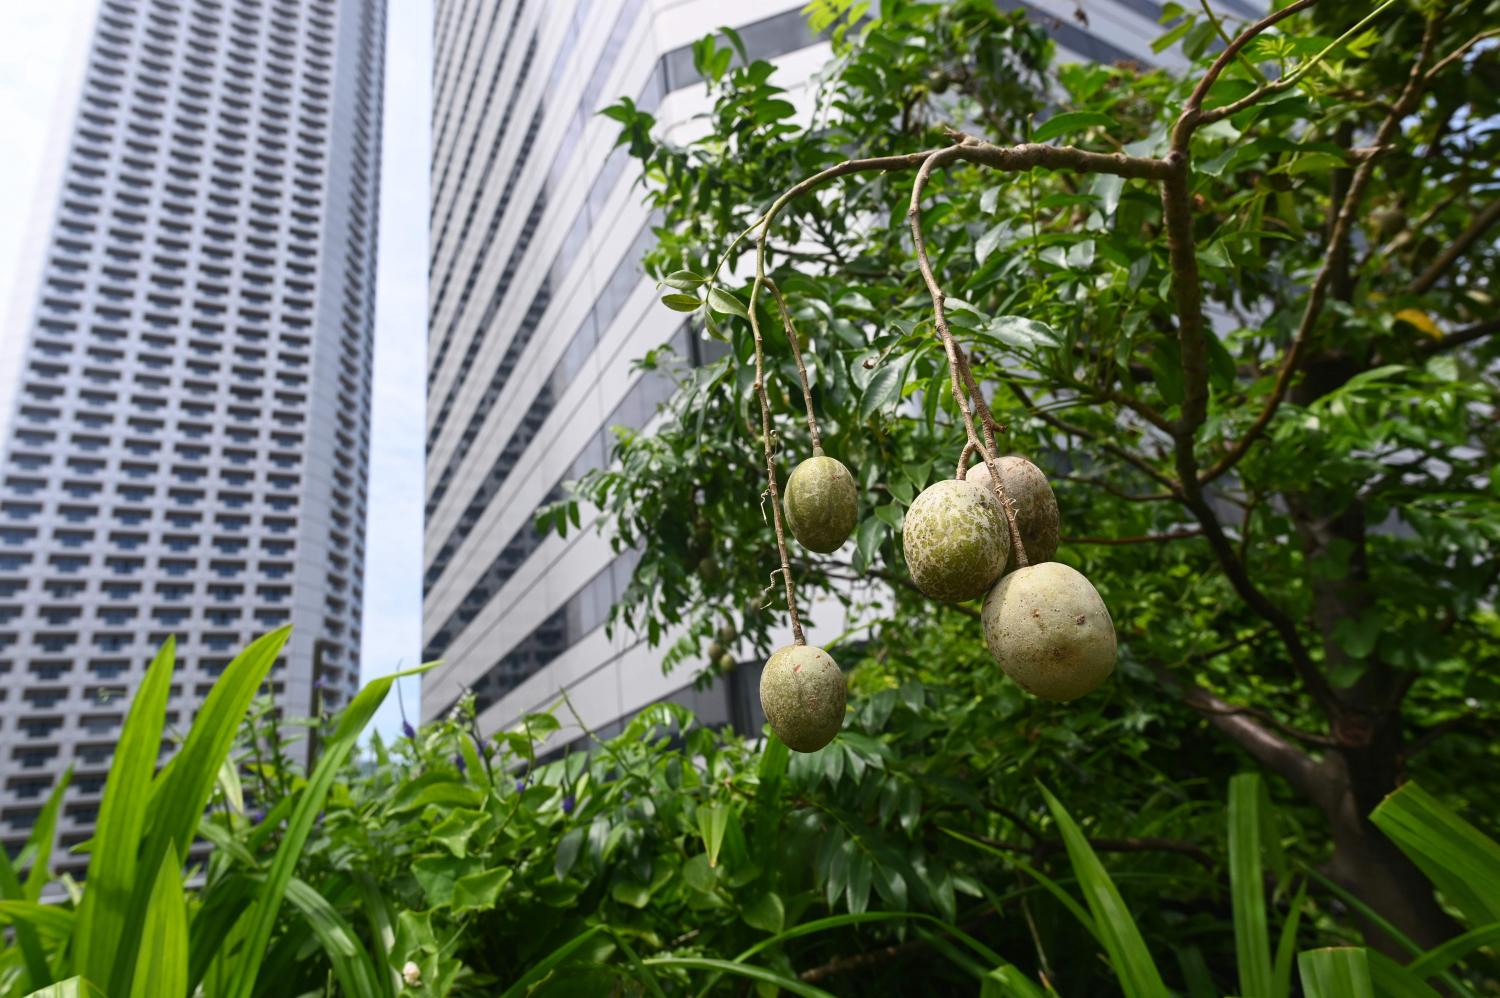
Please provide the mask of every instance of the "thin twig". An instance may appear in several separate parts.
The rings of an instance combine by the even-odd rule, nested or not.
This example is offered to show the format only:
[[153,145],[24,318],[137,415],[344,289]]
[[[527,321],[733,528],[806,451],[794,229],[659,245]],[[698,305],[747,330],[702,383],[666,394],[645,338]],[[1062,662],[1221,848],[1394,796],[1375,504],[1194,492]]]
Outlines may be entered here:
[[1500,219],[1500,198],[1496,198],[1480,211],[1465,230],[1447,244],[1427,269],[1414,280],[1407,291],[1414,295],[1423,294],[1430,290],[1450,267]]
[[757,241],[756,274],[749,301],[749,317],[753,335],[756,376],[754,386],[758,396],[761,412],[762,440],[767,472],[768,491],[771,501],[773,521],[790,622],[795,645],[805,645],[805,639],[797,610],[794,579],[791,571],[782,518],[781,505],[776,474],[771,413],[765,383],[764,347],[758,317],[758,292],[765,281],[764,262],[766,234],[769,229],[769,218]]
[[1467,40],[1457,49],[1437,62],[1425,75],[1425,81],[1430,82],[1439,74],[1455,61],[1462,58],[1473,46],[1484,40],[1495,37],[1500,37],[1500,28],[1493,28],[1481,32]]
[[1062,537],[1061,542],[1067,544],[1100,545],[1110,546],[1168,542],[1185,539],[1203,537],[1203,531],[1197,527],[1161,534],[1152,534],[1118,537]]
[[805,403],[813,457],[823,456],[821,437],[814,410],[807,371],[804,363],[796,330],[786,303],[778,286],[771,278],[765,277],[765,283],[778,305],[783,326],[787,336],[798,372],[803,398]]

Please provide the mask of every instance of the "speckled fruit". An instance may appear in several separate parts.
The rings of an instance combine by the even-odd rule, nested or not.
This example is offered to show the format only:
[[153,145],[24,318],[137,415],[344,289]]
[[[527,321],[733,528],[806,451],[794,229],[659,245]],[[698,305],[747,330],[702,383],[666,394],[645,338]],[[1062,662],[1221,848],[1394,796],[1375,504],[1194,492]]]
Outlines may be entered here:
[[[1044,473],[1034,464],[1021,456],[1007,455],[997,459],[996,463],[1006,495],[1015,502],[1017,526],[1029,563],[1048,562],[1055,557],[1059,541],[1060,519],[1056,498]],[[966,479],[993,493],[991,477],[986,466],[981,463],[967,470]],[[1016,551],[1012,550],[1005,569],[1013,570],[1017,563]]]
[[808,459],[799,464],[789,477],[784,494],[784,507],[792,533],[802,545],[812,551],[825,553],[835,551],[848,539],[857,522],[858,498],[855,482],[849,470],[837,459],[820,455]]
[[1011,546],[1003,510],[994,494],[966,480],[942,479],[923,491],[907,510],[903,530],[903,549],[914,582],[923,593],[939,601],[958,602],[983,596],[1003,570]]
[[1075,699],[1097,689],[1113,671],[1116,658],[1116,635],[1109,612],[1098,592],[1081,573],[1059,562],[1044,562],[1019,569],[1002,577],[987,597],[981,614],[988,648],[1005,673],[1027,691],[1046,700],[1065,701]]
[[833,658],[823,649],[805,645],[788,645],[774,652],[763,669],[760,684],[760,697],[763,710],[773,730],[788,747],[799,752],[814,752],[828,744],[843,726],[846,704],[846,679]]

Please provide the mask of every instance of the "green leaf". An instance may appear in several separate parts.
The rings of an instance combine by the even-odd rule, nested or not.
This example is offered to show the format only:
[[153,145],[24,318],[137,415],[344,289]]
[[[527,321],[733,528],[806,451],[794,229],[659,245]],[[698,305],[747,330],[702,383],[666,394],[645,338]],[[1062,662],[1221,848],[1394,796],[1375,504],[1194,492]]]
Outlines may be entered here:
[[[54,786],[28,837],[23,853],[29,851],[32,856],[31,867],[24,885],[19,880],[6,849],[0,847],[0,900],[36,902],[49,877],[50,857],[54,837],[57,814],[72,773],[69,766]],[[40,988],[52,983],[52,972],[36,929],[29,921],[17,920],[14,925],[16,943],[20,951],[31,989]]]
[[582,826],[575,826],[562,836],[558,843],[554,864],[554,874],[559,881],[564,880],[575,864],[580,852],[586,829]]
[[1152,42],[1151,47],[1154,53],[1159,54],[1173,45],[1188,32],[1193,25],[1192,20],[1184,19],[1175,27]]
[[779,895],[774,892],[768,891],[758,897],[743,909],[742,917],[749,926],[770,933],[778,933],[782,931],[785,917],[785,911],[783,902]]
[[661,298],[661,302],[670,309],[681,312],[695,312],[704,303],[694,295],[686,294],[667,294]]
[[745,306],[734,294],[712,285],[708,290],[707,297],[707,302],[710,308],[722,314],[733,315],[746,319],[750,318]]
[[1273,981],[1272,994],[1277,998],[1288,998],[1291,992],[1291,973],[1299,926],[1307,895],[1307,883],[1305,878],[1299,886],[1298,892],[1293,899],[1278,942],[1273,969]]
[[[77,913],[77,933],[73,942],[75,967],[89,980],[110,982],[116,970],[118,952],[125,946],[133,959],[153,880],[137,874],[142,839],[152,798],[151,785],[161,747],[165,710],[174,666],[175,642],[169,637],[150,664],[130,707],[108,774],[95,829],[83,898]],[[126,974],[109,991],[123,993],[133,974]],[[162,859],[158,856],[150,870],[158,868]],[[201,807],[193,815],[194,825],[202,811]]]
[[1440,998],[1439,992],[1406,967],[1375,950],[1367,950],[1366,954],[1373,991],[1382,998]]
[[661,284],[681,291],[693,291],[706,282],[704,278],[692,272],[684,270],[679,270],[662,279]]
[[1375,998],[1365,949],[1355,947],[1333,947],[1306,951],[1300,954],[1298,962],[1300,978],[1306,998]]
[[454,886],[452,906],[454,913],[468,911],[487,911],[494,908],[500,894],[513,875],[513,868],[504,867],[467,875],[457,880]]
[[873,565],[881,543],[884,537],[884,522],[872,516],[863,518],[860,522],[856,534],[856,552],[862,567],[867,568]]
[[180,863],[174,848],[169,845],[159,867],[150,897],[135,966],[134,978],[129,994],[136,995],[186,996],[188,988],[188,926]]
[[887,863],[876,863],[873,868],[875,888],[887,904],[899,910],[905,910],[909,904],[907,884],[902,873]]
[[1091,186],[1091,193],[1099,200],[1102,214],[1108,217],[1115,213],[1123,190],[1124,178],[1116,175],[1108,174],[1100,174],[1094,180]]
[[793,994],[811,998],[834,998],[830,993],[791,977],[746,964],[716,959],[688,957],[658,957],[646,959],[642,962],[648,966],[676,967],[686,969],[705,969],[736,975],[778,987]]
[[1426,978],[1441,973],[1464,959],[1475,950],[1500,944],[1500,921],[1473,929],[1426,952],[1408,965],[1407,969],[1419,978]]
[[977,264],[983,264],[1009,231],[1009,223],[1002,221],[992,226],[975,241],[975,256]]
[[322,755],[299,796],[250,917],[250,932],[240,954],[230,998],[248,998],[253,992],[256,977],[261,967],[282,900],[306,841],[336,777],[356,745],[359,736],[387,695],[394,682],[405,676],[421,674],[431,667],[432,663],[374,680],[358,693],[342,714],[337,728],[324,747]]
[[[389,984],[388,978],[376,969],[376,964],[347,920],[315,889],[295,876],[286,885],[285,897],[302,915],[327,956],[345,995],[391,995],[391,988],[382,986],[382,982]],[[141,992],[165,995],[169,992]]]
[[104,992],[84,977],[76,976],[30,993],[26,998],[105,998]]
[[1233,923],[1241,995],[1245,998],[1273,998],[1273,980],[1266,911],[1260,840],[1262,821],[1260,810],[1262,794],[1259,774],[1242,772],[1230,780],[1228,812],[1228,839]]
[[18,926],[24,924],[31,926],[41,935],[49,938],[66,940],[75,938],[76,917],[75,912],[55,905],[26,901],[0,901],[0,923],[7,923]]
[[862,913],[867,909],[872,881],[872,864],[869,856],[862,849],[854,852],[850,859],[850,867],[845,899],[849,911],[854,914]]
[[1130,913],[1118,891],[1083,834],[1066,810],[1046,788],[1042,787],[1042,793],[1062,835],[1073,869],[1099,932],[1100,939],[1128,998],[1163,998],[1169,993]]
[[1031,138],[1032,142],[1040,143],[1064,135],[1072,134],[1092,128],[1099,127],[1112,130],[1118,126],[1112,117],[1102,113],[1091,111],[1070,111],[1054,115],[1036,129]]
[[990,972],[982,981],[980,994],[981,998],[1047,998],[1049,993],[1033,982],[1013,966],[1005,965]]
[[1407,783],[1387,797],[1371,814],[1371,821],[1399,847],[1433,882],[1441,893],[1475,926],[1500,921],[1500,846],[1414,782]]
[[704,843],[709,866],[716,867],[721,848],[729,822],[730,812],[726,805],[721,804],[697,808],[697,817],[699,832]]
[[898,361],[885,363],[875,370],[868,383],[861,399],[859,412],[861,421],[866,421],[887,406],[900,398],[905,379],[907,364]]

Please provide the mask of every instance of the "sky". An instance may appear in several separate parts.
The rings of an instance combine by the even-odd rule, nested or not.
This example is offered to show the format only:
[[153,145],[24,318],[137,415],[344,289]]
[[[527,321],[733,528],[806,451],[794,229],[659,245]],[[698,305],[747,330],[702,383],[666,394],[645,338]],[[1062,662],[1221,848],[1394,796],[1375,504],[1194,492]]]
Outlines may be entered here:
[[[421,641],[421,561],[424,461],[428,161],[431,17],[431,0],[389,0],[379,255],[377,277],[374,384],[362,650],[363,681],[418,664]],[[7,141],[0,159],[0,318],[13,315],[14,295],[31,291],[14,285],[27,253],[36,251],[28,230],[57,128],[67,129],[73,108],[58,104],[74,87],[97,0],[0,0],[0,133]],[[414,724],[418,716],[419,679],[410,677],[387,698],[371,727],[387,738],[400,735],[402,702]]]

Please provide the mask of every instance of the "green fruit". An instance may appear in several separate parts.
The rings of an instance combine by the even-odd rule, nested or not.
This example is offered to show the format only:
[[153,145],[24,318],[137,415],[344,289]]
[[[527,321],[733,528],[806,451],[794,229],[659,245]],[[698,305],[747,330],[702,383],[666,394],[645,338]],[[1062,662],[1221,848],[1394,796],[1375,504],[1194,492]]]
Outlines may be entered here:
[[1107,607],[1091,583],[1081,573],[1059,562],[1045,562],[1021,568],[1002,577],[985,600],[981,614],[988,648],[1005,673],[1023,688],[1041,698],[1058,701],[1073,700],[1098,688],[1113,671],[1116,659],[1116,635]]
[[840,730],[844,720],[847,693],[845,677],[832,657],[823,649],[805,645],[788,645],[774,652],[763,669],[760,684],[760,697],[763,710],[774,732],[791,749],[801,752],[814,752],[828,744]]
[[1011,546],[1004,514],[995,495],[967,480],[948,479],[937,482],[923,491],[906,512],[903,530],[903,550],[914,581],[921,591],[932,598],[949,602],[958,602],[983,596],[1003,570]]
[[707,651],[707,658],[711,661],[716,660],[726,653],[723,645],[717,641],[709,643]]
[[825,553],[837,550],[849,537],[857,522],[858,493],[850,471],[837,459],[819,455],[808,459],[799,464],[788,479],[784,496],[784,508],[792,533],[802,545],[812,551]]
[[707,555],[698,562],[698,574],[701,582],[706,586],[711,586],[717,584],[721,577],[720,565],[714,555]]
[[719,627],[716,633],[716,637],[719,642],[724,644],[728,644],[734,641],[738,635],[738,631],[736,626],[733,621],[727,621]]
[[[1008,455],[997,459],[995,463],[1007,496],[1015,503],[1016,523],[1029,563],[1048,562],[1055,557],[1059,542],[1060,520],[1056,498],[1044,473],[1034,464],[1023,457]],[[968,470],[965,479],[993,493],[990,474],[986,466],[981,463]],[[1017,552],[1012,550],[1007,562],[1006,571],[1017,568]]]
[[735,658],[728,653],[725,653],[717,659],[717,665],[720,672],[727,673],[735,669],[737,662]]

